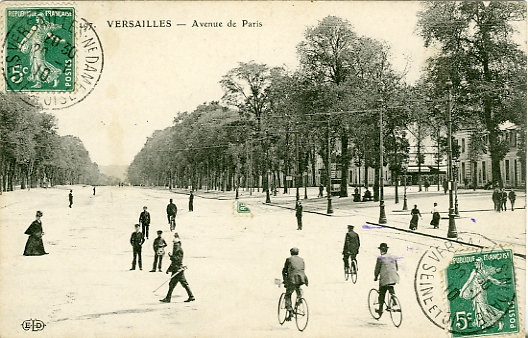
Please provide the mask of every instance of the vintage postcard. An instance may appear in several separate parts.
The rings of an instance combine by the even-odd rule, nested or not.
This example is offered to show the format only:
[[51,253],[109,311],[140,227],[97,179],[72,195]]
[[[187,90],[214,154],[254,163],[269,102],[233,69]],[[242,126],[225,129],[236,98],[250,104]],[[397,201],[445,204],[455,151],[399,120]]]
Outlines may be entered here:
[[526,1],[102,1],[5,1],[0,3],[1,61],[0,98],[0,337],[84,338],[89,337],[352,337],[522,337],[526,336],[526,44]]

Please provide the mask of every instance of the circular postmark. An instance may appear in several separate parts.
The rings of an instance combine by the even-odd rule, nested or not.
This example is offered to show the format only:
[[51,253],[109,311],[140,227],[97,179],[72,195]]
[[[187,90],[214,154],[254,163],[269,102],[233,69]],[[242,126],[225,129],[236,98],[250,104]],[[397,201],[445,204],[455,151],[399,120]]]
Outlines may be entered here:
[[7,8],[5,14],[6,37],[3,44],[3,88],[5,92],[22,92],[26,94],[20,96],[21,100],[31,105],[38,106],[48,110],[56,110],[70,107],[84,100],[94,89],[102,74],[104,63],[104,54],[101,42],[93,24],[83,18],[76,19],[75,7],[25,7],[23,8]]
[[[519,331],[517,299],[515,289],[515,277],[512,250],[499,247],[492,241],[478,234],[461,233],[459,237],[460,242],[446,240],[442,245],[431,247],[420,257],[415,274],[414,286],[417,300],[424,315],[438,327],[451,333],[453,337],[463,337],[489,334],[510,333]],[[461,242],[474,244],[469,245]]]

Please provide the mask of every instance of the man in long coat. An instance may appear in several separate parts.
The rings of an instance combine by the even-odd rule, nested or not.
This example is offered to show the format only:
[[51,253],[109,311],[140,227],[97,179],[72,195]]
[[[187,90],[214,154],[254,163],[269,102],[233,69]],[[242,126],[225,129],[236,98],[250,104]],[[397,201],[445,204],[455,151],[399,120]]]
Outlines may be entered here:
[[399,282],[398,266],[396,257],[391,255],[387,254],[389,246],[385,243],[381,243],[378,248],[380,251],[380,256],[377,257],[374,274],[375,275],[374,280],[375,281],[379,280],[379,296],[378,300],[379,304],[379,308],[376,312],[381,315],[383,311],[383,306],[386,293],[388,290],[391,294],[395,294],[394,285]]
[[[357,255],[359,251],[360,243],[359,235],[354,231],[354,225],[348,225],[348,231],[345,237],[343,250],[342,255],[343,253],[343,259],[346,269],[350,268],[349,267],[349,263],[350,259],[355,261]],[[357,267],[357,260],[356,265]]]
[[308,287],[308,279],[304,271],[305,267],[304,260],[298,256],[299,250],[298,248],[291,248],[290,251],[291,256],[286,259],[282,272],[284,284],[286,288],[285,299],[285,304],[290,313],[292,310],[291,294],[295,291],[298,299],[302,297],[302,291],[300,287],[304,284]]

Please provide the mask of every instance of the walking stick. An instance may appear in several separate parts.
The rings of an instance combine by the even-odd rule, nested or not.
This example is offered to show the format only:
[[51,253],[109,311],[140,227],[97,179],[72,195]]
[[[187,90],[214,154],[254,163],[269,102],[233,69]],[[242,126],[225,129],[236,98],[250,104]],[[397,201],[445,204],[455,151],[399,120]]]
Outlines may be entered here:
[[176,273],[175,273],[167,280],[157,288],[152,292],[155,292],[172,279],[183,271],[187,269],[187,267],[185,266],[183,266],[179,269],[178,269]]

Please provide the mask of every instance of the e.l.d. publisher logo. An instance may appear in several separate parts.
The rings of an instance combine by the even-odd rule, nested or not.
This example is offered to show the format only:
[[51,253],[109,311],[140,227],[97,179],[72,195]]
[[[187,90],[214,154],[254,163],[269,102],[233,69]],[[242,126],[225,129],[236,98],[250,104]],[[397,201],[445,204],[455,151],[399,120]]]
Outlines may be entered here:
[[21,324],[23,329],[26,331],[42,331],[46,325],[45,325],[43,321],[36,319],[28,319],[30,320],[26,320]]

